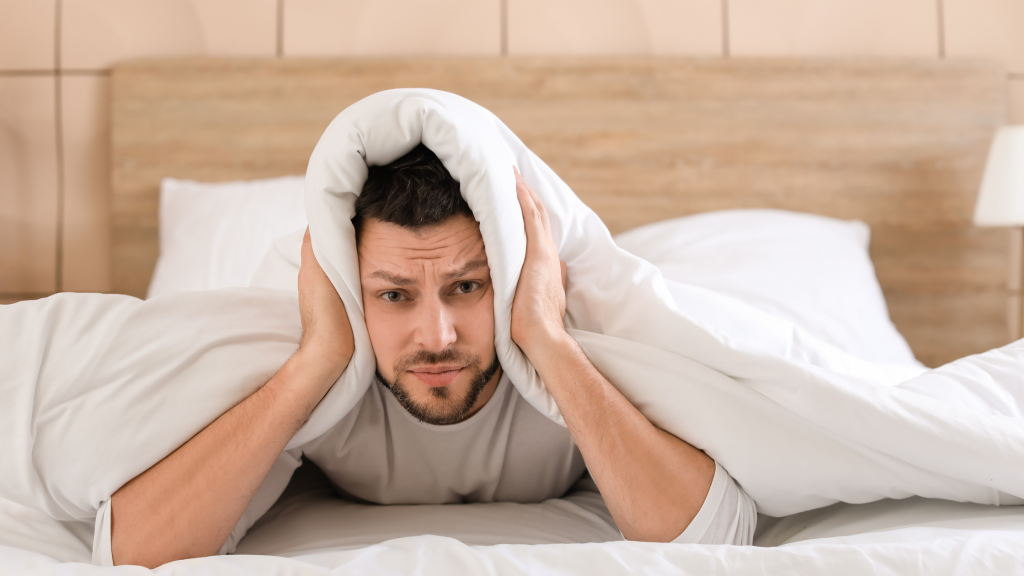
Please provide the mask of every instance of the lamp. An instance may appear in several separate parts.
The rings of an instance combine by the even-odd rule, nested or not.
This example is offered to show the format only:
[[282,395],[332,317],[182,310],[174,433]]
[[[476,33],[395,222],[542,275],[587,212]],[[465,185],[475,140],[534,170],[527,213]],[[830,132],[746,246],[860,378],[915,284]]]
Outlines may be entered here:
[[[979,226],[1024,228],[1024,125],[1003,127],[998,130],[990,149],[974,215],[974,223]],[[1021,294],[1024,252],[1024,237],[1018,229],[1014,234],[1014,243],[1011,251],[1010,298],[1010,330],[1012,339],[1021,338],[1022,316]]]

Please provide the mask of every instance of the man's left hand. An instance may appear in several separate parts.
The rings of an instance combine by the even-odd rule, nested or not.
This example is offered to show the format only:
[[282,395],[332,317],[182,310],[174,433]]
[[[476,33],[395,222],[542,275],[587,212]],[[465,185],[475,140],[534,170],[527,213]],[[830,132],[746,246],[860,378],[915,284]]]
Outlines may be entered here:
[[511,335],[513,340],[532,360],[553,341],[566,337],[563,322],[566,306],[565,289],[566,285],[565,264],[560,262],[551,231],[550,221],[545,208],[535,193],[525,182],[515,168],[517,196],[522,210],[527,240],[526,254],[513,302],[511,318]]

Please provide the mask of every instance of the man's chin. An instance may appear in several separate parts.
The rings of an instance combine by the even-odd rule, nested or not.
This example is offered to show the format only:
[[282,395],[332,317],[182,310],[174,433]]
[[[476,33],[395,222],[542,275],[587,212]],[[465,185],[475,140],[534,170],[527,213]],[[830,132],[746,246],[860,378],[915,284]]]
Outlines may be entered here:
[[386,387],[411,415],[427,423],[439,425],[453,424],[466,419],[473,413],[476,404],[487,384],[493,379],[500,369],[500,365],[495,358],[488,370],[480,370],[475,364],[459,370],[458,374],[446,385],[431,385],[431,377],[420,378],[414,374],[397,369],[398,378],[392,383],[378,371],[377,378]]
[[421,384],[416,387],[421,389],[418,393],[414,392],[404,399],[396,395],[400,402],[407,411],[419,420],[430,424],[441,425],[453,424],[465,420],[472,407],[472,402],[468,402],[466,391],[457,392],[453,386],[442,386],[428,387]]
[[[448,385],[431,385],[423,382],[417,378],[402,378],[401,384],[408,394],[410,401],[423,408],[434,411],[455,410],[468,402],[472,405],[478,395],[473,395],[471,378],[472,374],[461,374]],[[472,395],[472,402],[468,397]]]
[[404,377],[388,387],[399,402],[411,415],[424,422],[437,425],[453,424],[466,419],[480,393],[474,393],[471,374],[460,374],[451,384],[444,386],[430,386],[415,377]]

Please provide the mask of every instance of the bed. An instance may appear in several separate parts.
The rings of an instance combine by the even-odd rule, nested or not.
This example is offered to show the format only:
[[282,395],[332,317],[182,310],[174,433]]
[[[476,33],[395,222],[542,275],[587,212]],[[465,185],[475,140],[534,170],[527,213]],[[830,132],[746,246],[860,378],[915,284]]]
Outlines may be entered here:
[[[189,59],[128,63],[115,69],[112,107],[115,287],[120,293],[145,297],[160,255],[160,188],[164,177],[209,182],[252,180],[301,174],[320,133],[337,111],[368,94],[395,86],[424,86],[458,92],[495,112],[599,214],[614,234],[685,215],[689,235],[707,235],[725,224],[703,213],[736,209],[777,209],[863,222],[870,226],[870,259],[891,318],[918,360],[931,367],[1008,341],[1006,281],[1011,242],[1006,232],[972,228],[970,216],[990,137],[1006,115],[1001,71],[984,62],[502,58],[498,59],[251,60]],[[314,470],[307,470],[238,546],[237,555],[173,563],[159,571],[190,573],[196,571],[327,573],[751,573],[763,571],[908,574],[1017,573],[1024,548],[1024,513],[1019,506],[997,507],[913,498],[856,505],[839,504],[779,519],[762,516],[753,549],[611,542],[571,519],[588,513],[585,500],[536,505],[446,507],[440,520],[421,507],[403,511],[338,502]],[[0,528],[4,555],[11,571],[72,569],[57,560],[86,561],[92,527],[66,523],[57,528],[33,511],[8,505],[4,512],[25,529]],[[620,243],[653,261],[667,233],[654,227],[619,235]],[[783,218],[775,226],[792,229],[802,215],[747,211],[722,213],[749,232],[751,217]],[[372,528],[391,514],[399,514],[409,533],[381,544]],[[514,538],[493,525],[504,522],[533,527]],[[843,228],[867,247],[862,228]],[[794,240],[799,247],[812,243],[812,236]]]

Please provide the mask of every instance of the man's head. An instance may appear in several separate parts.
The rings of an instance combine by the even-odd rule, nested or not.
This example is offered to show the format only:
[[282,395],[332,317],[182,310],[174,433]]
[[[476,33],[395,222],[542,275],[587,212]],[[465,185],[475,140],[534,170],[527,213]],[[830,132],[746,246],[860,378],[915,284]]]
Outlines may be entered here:
[[493,294],[483,241],[476,221],[460,193],[459,184],[431,151],[421,144],[388,166],[370,167],[368,177],[356,204],[355,226],[366,323],[377,361],[377,375],[409,412],[424,421],[435,424],[449,424],[463,420],[478,409],[493,392],[499,369],[493,342],[494,329]]

